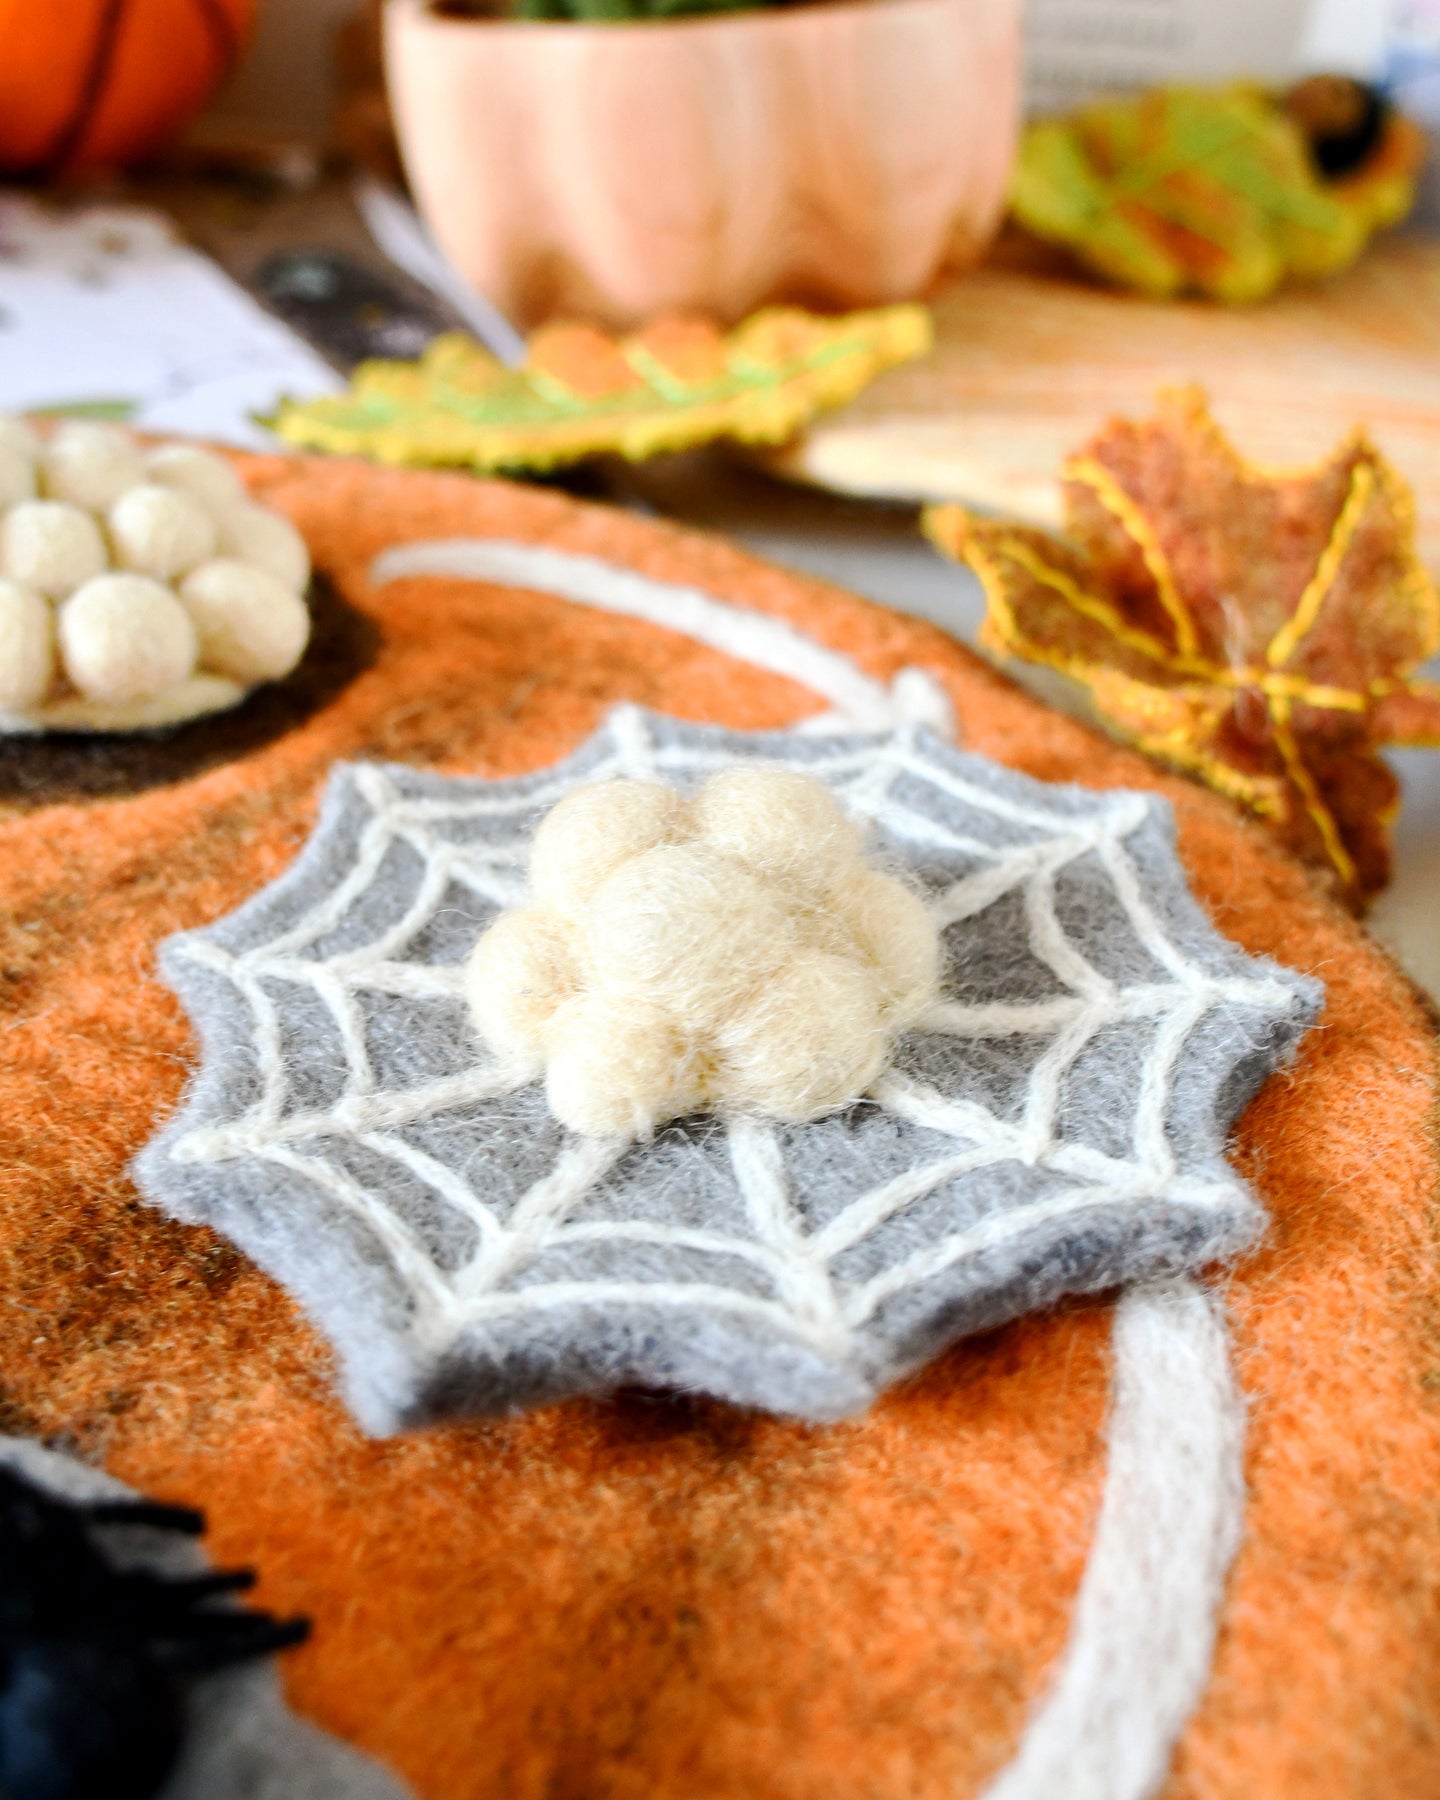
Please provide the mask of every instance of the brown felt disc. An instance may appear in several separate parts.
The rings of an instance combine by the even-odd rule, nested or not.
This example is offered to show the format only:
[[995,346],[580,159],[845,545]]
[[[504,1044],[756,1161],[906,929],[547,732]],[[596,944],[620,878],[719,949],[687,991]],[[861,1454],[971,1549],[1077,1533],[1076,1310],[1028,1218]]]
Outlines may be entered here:
[[1012,1756],[1068,1629],[1105,1479],[1112,1305],[1079,1303],[960,1345],[857,1420],[824,1429],[747,1414],[714,1403],[634,1394],[368,1442],[335,1399],[326,1352],[283,1291],[215,1235],[172,1223],[140,1202],[125,1169],[178,1098],[197,1051],[182,1009],[154,973],[159,940],[227,913],[292,862],[336,758],[376,758],[495,775],[540,768],[573,751],[617,700],[740,728],[781,727],[824,708],[810,689],[662,628],[519,589],[432,575],[371,584],[373,557],[408,540],[494,536],[581,553],[781,619],[881,680],[916,664],[953,698],[963,744],[1044,779],[1152,788],[1172,798],[1194,891],[1230,938],[1325,979],[1325,1020],[1244,1115],[1234,1154],[1274,1216],[1267,1242],[1224,1278],[1239,1375],[1249,1401],[1244,1539],[1222,1609],[1213,1669],[1164,1791],[1170,1800],[1356,1800],[1440,1793],[1440,1276],[1430,1218],[1437,1177],[1435,1038],[1423,1007],[1359,927],[1228,806],[1044,709],[939,632],[701,537],[516,486],[279,458],[245,465],[257,495],[297,520],[323,578],[367,627],[365,653],[279,729],[231,739],[221,760],[160,752],[108,785],[56,768],[53,791],[0,798],[2,1411],[6,1426],[68,1442],[138,1488],[207,1509],[218,1563],[258,1565],[264,1605],[313,1617],[313,1640],[284,1663],[293,1704],[388,1762],[430,1800],[951,1800],[976,1793]]

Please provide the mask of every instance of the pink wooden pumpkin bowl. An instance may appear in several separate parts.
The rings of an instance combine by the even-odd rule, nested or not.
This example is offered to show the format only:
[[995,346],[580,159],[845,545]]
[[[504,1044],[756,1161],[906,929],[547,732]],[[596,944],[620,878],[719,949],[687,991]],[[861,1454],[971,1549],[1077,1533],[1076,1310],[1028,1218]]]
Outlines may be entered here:
[[386,35],[388,76],[407,170],[422,211],[452,262],[522,327],[561,313],[626,327],[667,309],[701,310],[728,322],[776,299],[848,309],[916,295],[942,268],[976,260],[1001,216],[1019,116],[1020,0],[864,0],[664,21],[596,25],[446,17],[425,0],[389,0]]

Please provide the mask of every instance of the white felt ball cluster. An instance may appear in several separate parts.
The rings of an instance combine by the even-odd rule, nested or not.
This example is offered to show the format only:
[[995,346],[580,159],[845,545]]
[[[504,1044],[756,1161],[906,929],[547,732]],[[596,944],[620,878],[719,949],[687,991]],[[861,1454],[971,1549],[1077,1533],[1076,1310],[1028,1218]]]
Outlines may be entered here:
[[310,618],[303,596],[311,575],[308,553],[298,530],[283,516],[252,503],[240,478],[224,459],[197,446],[173,442],[147,451],[117,426],[71,421],[43,438],[21,420],[0,415],[0,712],[44,718],[48,707],[79,719],[150,718],[145,708],[184,695],[197,676],[220,677],[237,699],[244,688],[289,674],[309,642]]
[[859,831],[827,790],[810,776],[778,768],[744,765],[717,774],[689,801],[659,782],[615,780],[577,789],[546,816],[532,841],[529,903],[501,914],[479,941],[466,968],[466,991],[474,1023],[486,1046],[519,1069],[545,1076],[551,1111],[569,1129],[592,1136],[648,1136],[666,1120],[702,1109],[808,1121],[861,1097],[880,1074],[896,1037],[936,998],[940,935],[920,900],[898,880],[867,863]]

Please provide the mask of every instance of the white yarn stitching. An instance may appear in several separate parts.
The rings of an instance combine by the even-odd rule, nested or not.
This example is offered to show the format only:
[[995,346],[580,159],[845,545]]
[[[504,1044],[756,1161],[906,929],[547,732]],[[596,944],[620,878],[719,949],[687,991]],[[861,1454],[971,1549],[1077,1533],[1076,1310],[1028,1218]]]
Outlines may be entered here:
[[[530,1076],[492,1062],[402,1091],[377,1091],[357,995],[366,992],[453,996],[460,972],[398,960],[442,904],[449,880],[462,880],[496,906],[514,897],[524,856],[523,834],[502,846],[447,840],[445,825],[519,813],[516,795],[407,798],[377,766],[358,766],[352,777],[370,812],[349,875],[273,941],[235,954],[201,937],[179,940],[177,953],[231,981],[252,1010],[261,1094],[244,1118],[183,1133],[169,1152],[177,1162],[211,1164],[253,1155],[311,1178],[371,1227],[412,1296],[416,1339],[437,1348],[491,1318],[575,1304],[721,1305],[768,1318],[828,1357],[840,1358],[875,1310],[900,1292],[1041,1224],[1103,1203],[1139,1206],[1160,1195],[1206,1209],[1235,1203],[1239,1184],[1179,1175],[1164,1126],[1175,1066],[1186,1038],[1211,1007],[1230,1003],[1284,1011],[1294,998],[1278,980],[1214,977],[1190,962],[1162,931],[1123,842],[1148,817],[1144,801],[1126,793],[1088,817],[1015,802],[954,775],[905,733],[813,764],[849,805],[890,827],[899,809],[909,842],[956,848],[986,862],[936,894],[930,903],[941,924],[967,917],[1012,889],[1023,890],[1031,950],[1069,991],[1053,999],[1014,1004],[946,999],[926,1017],[925,1030],[961,1039],[1030,1037],[1047,1045],[1033,1066],[1021,1122],[1009,1123],[975,1100],[956,1100],[892,1071],[869,1096],[897,1117],[952,1139],[955,1148],[874,1187],[808,1237],[788,1198],[783,1158],[773,1129],[743,1120],[730,1123],[731,1165],[754,1240],[658,1223],[570,1225],[571,1214],[619,1163],[626,1145],[574,1143],[502,1220],[461,1171],[444,1168],[395,1133],[403,1126],[516,1091]],[[961,1229],[848,1290],[835,1278],[834,1261],[905,1208],[962,1173],[1013,1161],[1065,1177],[1064,1187]],[[1126,1158],[1062,1139],[1055,1125],[1064,1074],[1098,1031],[1126,1019],[1156,1023]],[[744,1259],[770,1276],[774,1298],[741,1297],[707,1281],[625,1282],[540,1281],[514,1291],[503,1284],[548,1247],[579,1238],[649,1243]],[[1054,909],[1054,882],[1065,865],[1093,852],[1105,866],[1137,934],[1171,978],[1118,985],[1099,973],[1064,933]],[[364,1188],[326,1149],[350,1141],[398,1163],[478,1232],[470,1259],[447,1272],[380,1194]],[[347,1071],[342,1095],[323,1109],[292,1111],[273,984],[308,986],[333,1018]],[[621,708],[606,731],[611,752],[581,778],[562,769],[532,788],[522,804],[532,815],[584,780],[622,772],[695,777],[722,759],[705,747],[653,742],[641,713]],[[320,956],[313,949],[359,903],[396,845],[406,845],[422,862],[414,897],[401,918],[363,946]],[[1044,836],[1000,847],[949,831],[888,798],[900,775],[960,796],[974,809]]]
[[1077,1599],[1067,1648],[1013,1760],[987,1788],[983,1800],[1146,1800],[1165,1782],[1175,1741],[1205,1690],[1225,1583],[1240,1540],[1244,1506],[1242,1459],[1245,1410],[1230,1367],[1226,1327],[1219,1301],[1185,1279],[1132,1288],[1117,1304],[1108,1474],[1096,1534]]
[[447,576],[545,592],[599,610],[643,620],[811,688],[831,702],[834,711],[803,722],[806,731],[849,729],[883,730],[911,722],[948,736],[953,726],[949,700],[940,684],[918,667],[901,670],[888,687],[865,674],[854,661],[767,614],[728,604],[696,588],[664,583],[593,557],[499,539],[458,538],[404,543],[382,553],[372,564],[369,577],[376,586],[411,576]]

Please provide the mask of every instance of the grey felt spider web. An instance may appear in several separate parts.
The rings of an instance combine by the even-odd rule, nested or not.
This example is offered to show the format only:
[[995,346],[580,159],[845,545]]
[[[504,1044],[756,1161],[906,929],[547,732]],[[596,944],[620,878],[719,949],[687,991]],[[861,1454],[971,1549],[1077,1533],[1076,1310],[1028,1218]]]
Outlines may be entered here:
[[[198,1025],[203,1057],[180,1112],[135,1164],[144,1193],[175,1216],[219,1228],[292,1291],[337,1347],[350,1406],[373,1432],[460,1410],[491,1410],[630,1383],[691,1390],[815,1419],[845,1415],[952,1340],[1071,1294],[1191,1268],[1239,1251],[1263,1228],[1263,1211],[1223,1157],[1232,1118],[1315,1017],[1320,984],[1243,954],[1211,928],[1184,886],[1167,805],[1152,795],[1045,786],[907,728],[881,736],[739,735],[622,708],[572,759],[539,774],[494,783],[360,763],[334,771],[316,831],[292,870],[224,920],[166,944],[162,967]],[[581,781],[654,773],[685,787],[739,758],[809,769],[873,824],[875,843],[920,884],[945,929],[945,995],[864,1101],[817,1124],[683,1119],[642,1145],[569,1138],[552,1119],[538,1085],[520,1086],[476,1045],[459,992],[460,966],[491,916],[521,896],[529,833],[552,804]]]

